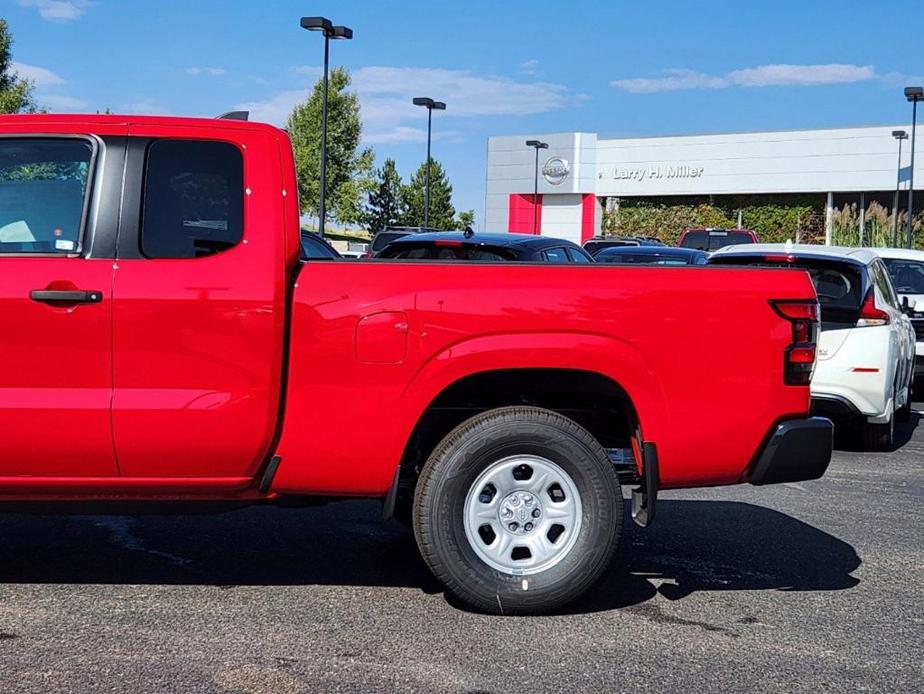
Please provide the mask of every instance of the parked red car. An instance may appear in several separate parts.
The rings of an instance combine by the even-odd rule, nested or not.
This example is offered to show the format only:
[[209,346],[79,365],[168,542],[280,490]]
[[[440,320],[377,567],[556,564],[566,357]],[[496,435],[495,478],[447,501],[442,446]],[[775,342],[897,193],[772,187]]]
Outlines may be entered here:
[[[423,558],[448,589],[481,611],[527,613],[552,609],[587,591],[611,560],[624,517],[620,483],[633,486],[633,515],[641,526],[652,522],[659,490],[741,483],[764,484],[816,478],[824,473],[831,453],[831,422],[810,416],[806,356],[813,353],[818,315],[815,292],[807,273],[746,268],[689,269],[515,263],[500,264],[300,259],[299,209],[291,143],[280,128],[234,120],[121,116],[0,116],[0,324],[5,326],[0,364],[0,497],[7,502],[80,502],[96,513],[101,503],[184,501],[293,504],[361,497],[382,499],[385,511],[411,520]],[[614,467],[607,450],[631,448],[630,465]]]
[[749,244],[758,242],[758,237],[755,231],[737,228],[733,229],[711,228],[688,228],[682,232],[678,242],[679,247],[701,250],[711,252],[728,245]]

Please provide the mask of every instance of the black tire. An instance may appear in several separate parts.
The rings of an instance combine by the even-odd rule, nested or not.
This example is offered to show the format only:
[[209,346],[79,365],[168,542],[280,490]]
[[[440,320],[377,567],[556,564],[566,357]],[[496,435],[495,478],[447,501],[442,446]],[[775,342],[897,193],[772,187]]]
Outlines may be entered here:
[[885,452],[890,452],[894,450],[894,429],[895,417],[894,414],[887,423],[878,424],[867,422],[863,422],[861,429],[861,440],[863,448],[868,451]]
[[895,412],[895,418],[898,423],[908,423],[911,419],[911,405],[913,398],[913,387],[914,381],[913,376],[909,379],[907,386],[907,400],[905,404]]
[[909,400],[900,408],[895,412],[895,420],[900,423],[908,423],[911,418],[911,405],[910,392],[909,394]]
[[[533,614],[547,612],[568,603],[587,591],[607,568],[620,538],[623,516],[623,500],[620,486],[604,449],[590,433],[570,419],[549,410],[530,407],[507,407],[486,412],[467,420],[447,435],[432,453],[420,475],[415,494],[413,525],[421,555],[438,580],[453,594],[476,610],[498,614]],[[526,576],[509,574],[491,567],[476,554],[465,533],[464,516],[465,501],[475,479],[493,463],[513,455],[541,456],[559,466],[572,479],[581,501],[581,525],[573,544],[557,563],[544,570]]]

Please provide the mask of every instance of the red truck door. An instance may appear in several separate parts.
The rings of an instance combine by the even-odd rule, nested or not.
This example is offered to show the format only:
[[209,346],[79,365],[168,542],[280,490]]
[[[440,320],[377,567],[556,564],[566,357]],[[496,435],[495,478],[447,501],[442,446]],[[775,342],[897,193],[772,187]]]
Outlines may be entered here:
[[[111,373],[111,311],[112,257],[92,253],[96,231],[104,236],[102,203],[93,204],[90,193],[108,147],[102,139],[89,137],[12,134],[4,127],[0,142],[0,325],[4,326],[0,365],[0,477],[42,477],[92,477],[116,475],[110,424]],[[125,138],[112,140],[111,180],[118,183]],[[101,191],[102,180],[96,180],[95,191]]]
[[117,266],[114,276],[114,370],[113,422],[115,446],[122,475],[141,477],[211,478],[216,486],[241,486],[255,475],[265,460],[276,430],[280,397],[285,319],[286,275],[284,267],[283,200],[278,146],[270,135],[254,126],[216,123],[215,127],[131,124],[126,169],[127,190],[121,227]]

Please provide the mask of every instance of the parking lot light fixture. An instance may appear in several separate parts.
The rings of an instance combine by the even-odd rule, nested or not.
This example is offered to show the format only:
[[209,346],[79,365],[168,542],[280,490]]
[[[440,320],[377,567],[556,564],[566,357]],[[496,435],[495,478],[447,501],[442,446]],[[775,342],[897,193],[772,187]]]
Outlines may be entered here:
[[426,170],[425,198],[424,221],[423,227],[429,228],[430,186],[431,152],[432,110],[446,110],[446,105],[444,102],[436,101],[428,97],[416,97],[411,101],[414,105],[426,107],[428,112],[427,143]]
[[526,141],[526,146],[535,148],[534,192],[533,203],[533,235],[539,235],[538,224],[538,186],[539,164],[539,153],[540,149],[548,149],[549,144],[535,139]]
[[329,19],[322,17],[301,17],[300,26],[304,29],[311,31],[322,31],[324,38],[323,78],[322,120],[321,125],[322,134],[321,141],[320,170],[319,234],[322,238],[325,233],[326,209],[326,180],[327,146],[328,98],[329,52],[329,43],[330,39],[339,40],[348,40],[353,38],[353,32],[351,28],[340,25],[333,25]]
[[913,87],[905,87],[904,92],[906,99],[912,103],[912,121],[910,154],[909,175],[908,202],[907,237],[907,246],[909,249],[913,247],[913,237],[914,191],[913,187],[914,169],[916,118],[916,109],[918,101],[924,100],[924,88],[918,86]]
[[898,247],[898,227],[900,187],[901,175],[901,164],[902,144],[903,140],[908,139],[908,135],[906,131],[902,130],[893,130],[892,137],[898,140],[898,152],[897,179],[893,207],[893,226],[892,247]]

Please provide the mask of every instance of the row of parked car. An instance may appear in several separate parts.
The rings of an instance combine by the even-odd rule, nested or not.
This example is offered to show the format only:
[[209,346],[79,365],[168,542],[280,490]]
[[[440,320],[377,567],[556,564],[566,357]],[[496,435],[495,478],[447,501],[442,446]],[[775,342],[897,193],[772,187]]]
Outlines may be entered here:
[[[756,235],[745,230],[686,230],[681,236],[682,247],[671,247],[647,237],[595,238],[581,246],[567,240],[523,234],[430,231],[416,229],[411,234],[396,230],[381,232],[372,243],[374,258],[411,261],[540,262],[563,264],[609,264],[670,267],[687,266],[753,266],[807,270],[815,285],[820,307],[820,331],[811,388],[814,411],[857,433],[862,446],[870,450],[891,450],[895,444],[895,423],[910,418],[914,378],[924,371],[924,252],[895,249],[865,249],[804,245],[756,243]],[[326,243],[316,237],[302,242],[311,244],[306,257],[333,257]],[[728,244],[712,249],[713,239],[724,239]]]

